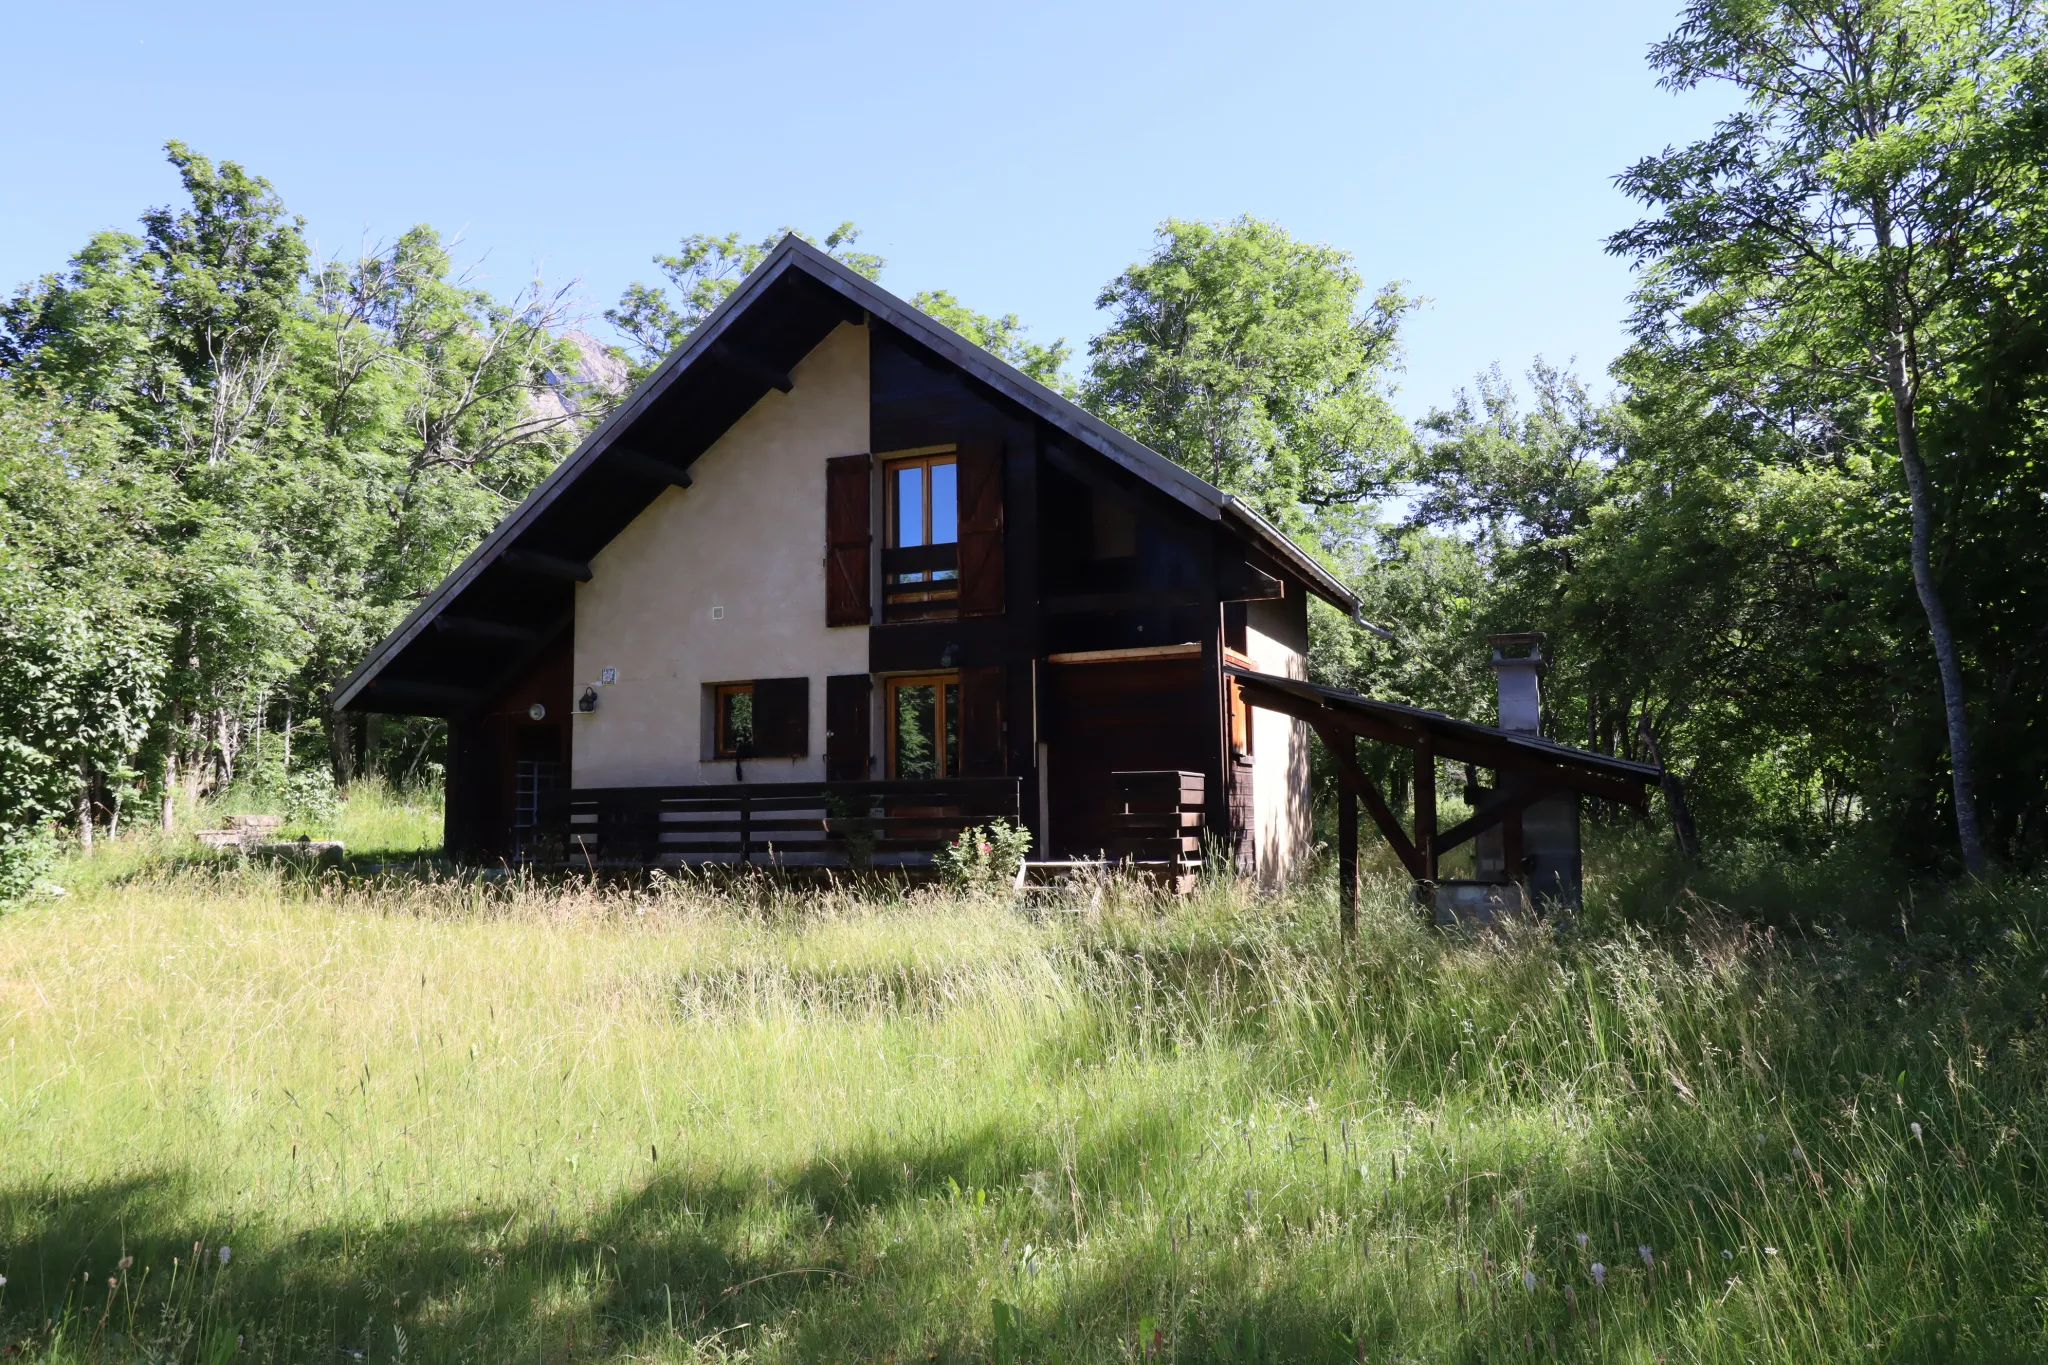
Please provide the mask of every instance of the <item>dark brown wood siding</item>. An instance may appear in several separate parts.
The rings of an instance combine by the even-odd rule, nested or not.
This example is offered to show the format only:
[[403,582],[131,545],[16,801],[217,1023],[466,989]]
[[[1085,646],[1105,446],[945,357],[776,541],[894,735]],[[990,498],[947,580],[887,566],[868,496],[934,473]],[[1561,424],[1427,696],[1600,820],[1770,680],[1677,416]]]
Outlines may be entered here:
[[962,774],[970,777],[1005,776],[1003,709],[1006,670],[1002,668],[975,668],[962,670],[960,692],[961,719],[960,732]]
[[1119,836],[1116,772],[1144,770],[1184,770],[1200,772],[1213,767],[1213,743],[1218,724],[1214,682],[1197,656],[1159,660],[1047,665],[1044,669],[1043,721],[1049,749],[1052,852],[1080,855],[1110,848]]

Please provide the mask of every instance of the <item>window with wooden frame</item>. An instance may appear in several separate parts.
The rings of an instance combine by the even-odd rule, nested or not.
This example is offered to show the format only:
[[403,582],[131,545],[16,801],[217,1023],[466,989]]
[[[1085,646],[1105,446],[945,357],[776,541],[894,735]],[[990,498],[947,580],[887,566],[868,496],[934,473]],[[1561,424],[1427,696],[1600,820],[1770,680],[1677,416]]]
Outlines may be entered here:
[[710,758],[725,760],[804,757],[808,751],[809,723],[808,679],[799,677],[715,684],[705,688],[710,709]]
[[887,684],[888,774],[891,779],[920,781],[960,775],[960,687],[957,673],[891,679]]
[[720,684],[714,688],[714,756],[723,759],[751,757],[754,753],[753,683]]
[[950,608],[959,597],[959,523],[958,468],[955,447],[948,446],[885,458],[882,462],[887,522],[883,553],[885,601],[899,617]]

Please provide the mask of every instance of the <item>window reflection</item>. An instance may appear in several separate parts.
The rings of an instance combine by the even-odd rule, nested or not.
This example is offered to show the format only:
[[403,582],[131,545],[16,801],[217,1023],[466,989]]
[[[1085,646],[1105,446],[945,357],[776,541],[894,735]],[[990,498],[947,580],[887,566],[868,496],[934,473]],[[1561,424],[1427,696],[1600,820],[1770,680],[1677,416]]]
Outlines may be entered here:
[[890,773],[901,780],[925,780],[958,775],[959,730],[958,684],[954,678],[922,678],[893,680],[890,685]]

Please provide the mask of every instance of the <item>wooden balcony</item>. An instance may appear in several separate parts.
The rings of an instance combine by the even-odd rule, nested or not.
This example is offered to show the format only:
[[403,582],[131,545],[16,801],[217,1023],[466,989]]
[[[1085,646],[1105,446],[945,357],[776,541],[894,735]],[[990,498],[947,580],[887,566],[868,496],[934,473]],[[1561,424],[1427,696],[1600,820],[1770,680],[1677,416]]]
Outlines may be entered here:
[[715,865],[879,871],[922,869],[966,827],[998,819],[1020,822],[1021,780],[1016,778],[957,778],[926,782],[894,781],[735,784],[567,790],[542,796],[531,861],[606,868]]

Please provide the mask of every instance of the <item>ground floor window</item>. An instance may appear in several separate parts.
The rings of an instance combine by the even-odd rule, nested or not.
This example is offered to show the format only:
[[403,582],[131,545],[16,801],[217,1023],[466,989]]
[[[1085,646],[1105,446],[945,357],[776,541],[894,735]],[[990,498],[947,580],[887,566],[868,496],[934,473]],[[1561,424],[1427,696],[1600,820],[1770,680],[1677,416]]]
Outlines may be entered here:
[[751,756],[755,749],[754,718],[754,687],[752,683],[720,684],[715,690],[715,755],[720,758]]
[[704,756],[707,761],[805,757],[809,751],[809,682],[807,678],[766,678],[705,685]]
[[903,780],[920,780],[959,775],[959,682],[956,674],[891,679],[888,685],[887,715],[889,722],[888,765],[890,777]]

